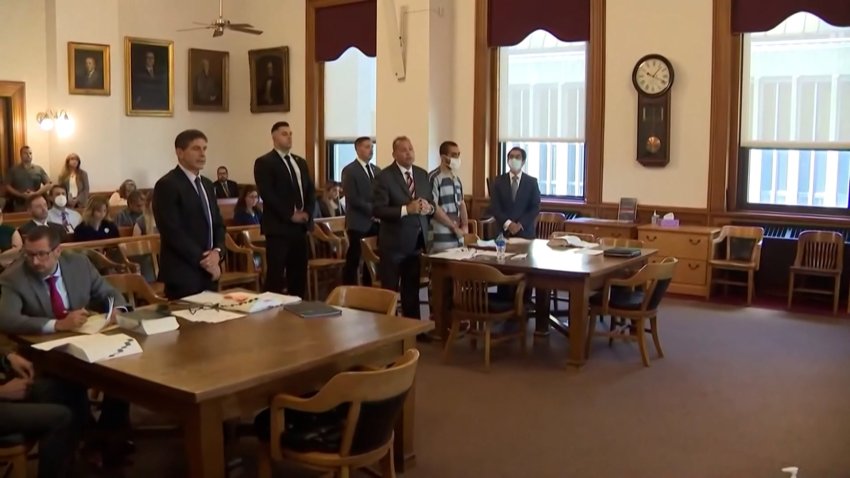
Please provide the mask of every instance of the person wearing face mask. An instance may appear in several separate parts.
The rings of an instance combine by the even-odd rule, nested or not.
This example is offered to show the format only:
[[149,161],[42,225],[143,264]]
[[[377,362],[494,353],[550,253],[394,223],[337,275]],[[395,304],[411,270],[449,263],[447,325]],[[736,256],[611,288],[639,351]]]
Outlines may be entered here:
[[444,141],[440,146],[439,150],[441,161],[440,166],[429,174],[429,178],[432,189],[433,196],[437,205],[434,216],[435,220],[431,222],[433,235],[431,252],[437,252],[463,245],[463,236],[468,229],[468,216],[461,181],[459,177],[460,161],[460,151],[458,145],[452,141]]
[[529,239],[535,239],[535,223],[540,207],[540,194],[537,179],[523,172],[527,154],[523,148],[515,147],[508,152],[507,157],[509,172],[498,176],[494,181],[491,193],[490,213],[495,218],[496,222],[503,230],[506,237],[519,237]]
[[66,189],[60,185],[54,185],[50,191],[50,197],[53,205],[48,212],[48,222],[58,224],[62,226],[68,234],[72,234],[75,228],[79,225],[82,220],[80,213],[68,207],[68,199]]

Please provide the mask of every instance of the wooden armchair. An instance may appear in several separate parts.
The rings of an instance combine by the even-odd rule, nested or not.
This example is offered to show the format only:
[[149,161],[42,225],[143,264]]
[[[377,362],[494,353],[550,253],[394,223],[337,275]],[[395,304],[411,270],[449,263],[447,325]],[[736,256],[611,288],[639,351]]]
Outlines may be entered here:
[[536,237],[540,239],[549,239],[553,232],[562,231],[567,221],[566,215],[562,213],[550,212],[542,212],[537,215],[535,226]]
[[[149,236],[149,239],[138,240],[123,242],[118,245],[120,251],[124,259],[125,263],[135,265],[140,273],[148,282],[155,283],[159,273],[160,241],[159,236]],[[155,284],[153,289],[161,292],[165,287],[160,284]]]
[[118,274],[114,275],[108,275],[104,277],[115,289],[124,295],[133,307],[137,307],[137,300],[141,299],[147,304],[163,304],[168,302],[168,299],[157,294],[141,275],[137,274]]
[[[490,265],[458,262],[450,265],[450,276],[452,280],[451,326],[448,338],[445,344],[443,360],[448,361],[453,343],[459,335],[461,322],[467,321],[472,325],[468,333],[474,347],[479,336],[484,337],[484,350],[485,368],[489,371],[491,346],[502,342],[519,338],[522,351],[525,353],[527,340],[527,316],[524,303],[525,279],[524,274],[505,275]],[[513,301],[502,301],[494,294],[489,293],[490,288],[498,285],[515,287]],[[493,339],[493,323],[501,323],[504,327],[519,326],[512,330],[507,330]]]
[[[712,284],[717,283],[726,285],[747,286],[747,305],[751,305],[754,291],[754,274],[759,268],[760,256],[764,232],[762,227],[738,226],[731,226],[727,225],[722,228],[719,236],[713,241],[711,257],[707,270],[708,286],[706,290],[706,299],[710,299]],[[743,272],[747,273],[747,282],[738,281],[727,278],[713,278],[713,273],[716,269]],[[717,258],[724,240],[726,245],[724,253]]]
[[307,293],[309,300],[319,300],[320,295],[320,285],[334,285],[341,282],[342,270],[345,264],[347,245],[346,240],[334,234],[326,223],[315,222],[309,236],[310,258],[308,262],[308,276]]
[[[650,366],[644,339],[644,332],[651,333],[657,354],[660,358],[664,356],[657,330],[657,310],[672,279],[678,259],[668,256],[660,262],[646,265],[631,277],[622,279],[609,279],[605,284],[602,293],[591,297],[590,302],[590,310],[591,318],[598,316],[611,316],[609,330],[605,332],[596,331],[596,320],[589,320],[585,351],[589,355],[591,338],[595,335],[609,337],[609,346],[614,339],[637,340],[644,366]],[[645,330],[645,323],[648,319],[651,327]],[[628,319],[629,325],[620,322]]]
[[241,245],[250,249],[254,252],[255,257],[259,257],[259,263],[261,276],[260,278],[261,282],[264,280],[267,274],[267,258],[265,245],[265,239],[260,230],[259,227],[240,231],[241,242]]
[[26,444],[24,436],[15,434],[16,435],[8,435],[0,437],[0,465],[5,465],[2,469],[4,478],[28,478],[27,467],[28,445]]
[[98,250],[92,249],[82,249],[77,252],[79,252],[87,257],[98,271],[102,275],[118,274],[138,272],[138,266],[134,264],[123,263],[114,261]]
[[468,234],[464,234],[464,246],[467,247],[472,246],[477,244],[480,239],[480,238],[477,234],[471,233],[466,233]]
[[237,245],[230,234],[225,234],[225,249],[237,259],[238,264],[230,264],[234,261],[226,261],[222,263],[222,272],[218,284],[219,291],[230,289],[239,286],[246,286],[255,291],[260,291],[259,283],[260,279],[259,271],[254,262],[254,251],[249,248]]
[[371,287],[357,286],[339,286],[333,289],[326,300],[326,304],[389,315],[396,315],[396,310],[399,297],[398,293],[385,289]]
[[371,237],[366,237],[361,239],[361,256],[369,273],[373,287],[380,287],[380,281],[377,270],[380,259],[377,250],[377,239],[376,235]]
[[613,247],[636,248],[644,248],[644,241],[637,239],[622,238],[604,237],[598,238],[598,243],[603,247]]
[[401,413],[414,381],[419,354],[416,349],[409,349],[399,360],[387,369],[342,372],[333,377],[313,396],[306,398],[285,394],[278,394],[273,398],[268,413],[261,414],[255,422],[258,436],[264,441],[259,452],[258,475],[262,478],[271,478],[271,463],[285,460],[314,469],[333,472],[335,476],[349,478],[354,470],[380,462],[382,478],[395,478],[393,449],[394,427]]
[[[833,314],[837,314],[840,292],[840,281],[843,267],[844,241],[843,235],[837,232],[825,231],[804,231],[799,235],[795,260],[790,269],[787,306],[790,310],[792,306],[794,292],[800,292],[833,296]],[[832,290],[827,289],[804,287],[795,287],[796,275],[832,278],[834,284]],[[850,302],[847,309],[850,310]]]

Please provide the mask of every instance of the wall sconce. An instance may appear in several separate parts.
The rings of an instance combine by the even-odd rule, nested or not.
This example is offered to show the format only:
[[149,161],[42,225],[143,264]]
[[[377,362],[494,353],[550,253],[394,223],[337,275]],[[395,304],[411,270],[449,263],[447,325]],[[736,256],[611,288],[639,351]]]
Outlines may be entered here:
[[74,129],[74,123],[65,110],[59,110],[57,113],[52,110],[48,110],[45,112],[41,112],[37,114],[37,121],[42,130],[49,131],[56,127],[57,134],[62,137],[70,136]]

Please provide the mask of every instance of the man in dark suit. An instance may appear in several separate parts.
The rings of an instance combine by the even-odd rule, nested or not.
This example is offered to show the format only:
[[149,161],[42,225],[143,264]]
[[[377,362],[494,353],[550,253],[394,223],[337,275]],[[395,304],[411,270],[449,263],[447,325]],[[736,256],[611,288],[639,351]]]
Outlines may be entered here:
[[85,89],[104,89],[104,81],[103,72],[97,69],[96,59],[92,56],[86,56],[84,60],[84,71],[77,72],[76,81],[76,88]]
[[526,152],[522,148],[514,147],[508,153],[507,157],[509,172],[501,175],[495,179],[491,193],[490,212],[496,221],[496,225],[502,229],[506,237],[519,237],[529,239],[535,238],[535,223],[540,207],[540,195],[537,179],[522,172],[526,159]]
[[165,284],[165,294],[170,299],[177,299],[213,288],[221,274],[220,264],[223,259],[222,250],[224,246],[225,227],[215,197],[213,183],[200,175],[206,161],[207,138],[200,130],[185,130],[175,138],[175,149],[179,165],[159,179],[155,185],[153,195],[153,211],[161,243],[159,280]]
[[[373,144],[370,137],[360,137],[355,140],[355,150],[358,157],[342,170],[342,187],[346,195],[346,227],[349,243],[343,274],[344,284],[351,285],[357,284],[357,278],[360,270],[361,250],[360,244],[362,238],[376,236],[379,224],[373,214],[373,179],[382,171],[377,166],[370,164],[373,156]],[[371,285],[371,280],[368,274],[363,274],[363,285]]]
[[229,174],[228,169],[224,166],[219,166],[217,170],[217,180],[215,183],[215,194],[218,199],[229,198],[239,197],[238,184],[234,181],[228,179]]
[[432,192],[427,172],[423,169],[413,165],[415,159],[413,147],[409,138],[403,136],[395,139],[392,144],[394,163],[379,173],[374,181],[373,206],[373,215],[381,221],[378,243],[380,256],[379,273],[382,287],[400,292],[403,316],[413,318],[421,318],[419,303],[420,255],[426,248],[430,217],[435,211]]
[[313,216],[316,200],[314,183],[310,177],[306,161],[302,157],[292,154],[292,132],[288,123],[280,121],[272,126],[271,133],[274,149],[255,160],[254,169],[255,184],[263,201],[264,209],[260,228],[266,239],[267,269],[265,284],[266,291],[283,292],[285,276],[287,294],[305,297],[306,289],[308,257],[308,242],[307,235],[313,223]]

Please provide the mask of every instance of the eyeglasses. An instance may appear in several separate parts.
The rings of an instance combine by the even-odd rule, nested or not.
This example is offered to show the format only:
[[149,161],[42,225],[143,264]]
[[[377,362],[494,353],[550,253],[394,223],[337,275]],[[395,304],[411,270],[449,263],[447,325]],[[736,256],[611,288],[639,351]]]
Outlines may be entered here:
[[22,255],[26,258],[31,261],[37,259],[42,260],[48,258],[57,248],[53,248],[48,251],[40,251],[34,252],[26,251],[22,251]]

